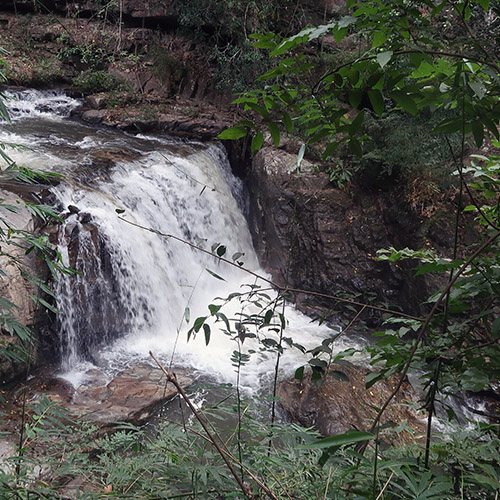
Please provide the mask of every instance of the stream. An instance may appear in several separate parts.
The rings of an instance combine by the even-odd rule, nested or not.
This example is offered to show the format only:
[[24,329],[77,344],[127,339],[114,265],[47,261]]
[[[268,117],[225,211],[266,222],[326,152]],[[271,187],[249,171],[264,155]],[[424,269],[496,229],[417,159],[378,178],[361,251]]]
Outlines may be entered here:
[[[155,353],[166,365],[186,368],[195,375],[207,377],[217,383],[236,383],[234,352],[240,350],[249,356],[241,370],[239,383],[250,393],[258,393],[271,385],[273,380],[280,321],[264,329],[240,329],[240,335],[228,335],[224,321],[210,323],[210,339],[203,328],[188,339],[188,332],[198,316],[210,316],[209,305],[221,305],[223,301],[213,300],[237,292],[254,299],[252,305],[236,297],[220,310],[229,318],[242,318],[242,314],[266,313],[265,301],[248,292],[264,291],[272,302],[274,296],[267,283],[246,272],[244,268],[268,278],[259,265],[245,217],[246,195],[244,184],[233,175],[224,149],[218,142],[204,143],[176,139],[163,135],[131,135],[112,128],[88,126],[70,115],[82,103],[57,90],[46,91],[25,90],[6,92],[12,123],[0,126],[0,141],[22,147],[8,148],[8,153],[18,164],[39,171],[48,171],[63,175],[62,180],[51,188],[53,203],[65,219],[58,236],[58,250],[65,264],[76,270],[77,274],[61,275],[55,286],[59,313],[57,323],[61,364],[59,375],[78,387],[98,371],[110,380],[113,375],[134,363],[149,362],[149,351]],[[308,350],[339,331],[337,327],[319,326],[290,306],[284,305],[284,336]],[[298,348],[285,348],[280,360],[280,378],[290,375],[307,360]],[[232,267],[186,243],[209,250],[214,249],[237,264]],[[347,337],[335,343],[338,351],[358,345]],[[183,239],[184,243],[158,233]]]

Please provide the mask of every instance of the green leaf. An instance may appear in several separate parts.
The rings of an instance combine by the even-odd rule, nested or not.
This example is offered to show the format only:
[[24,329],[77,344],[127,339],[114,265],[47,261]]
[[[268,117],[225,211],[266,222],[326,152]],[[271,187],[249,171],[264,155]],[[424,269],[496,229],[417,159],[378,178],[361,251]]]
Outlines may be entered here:
[[372,386],[378,381],[382,379],[385,375],[384,372],[371,372],[366,376],[365,383],[365,388],[368,389]]
[[394,91],[389,95],[396,101],[398,105],[406,111],[414,116],[418,114],[418,109],[415,102],[408,94],[403,91]]
[[351,152],[351,153],[360,158],[363,154],[360,142],[355,138],[351,138],[349,142],[348,143],[348,147]]
[[328,375],[337,380],[342,381],[348,381],[350,380],[348,376],[344,373],[340,371],[336,370],[330,370],[328,373]]
[[294,375],[294,378],[302,382],[304,376],[304,372],[305,366],[300,366],[302,367],[297,368]]
[[354,135],[361,131],[363,123],[364,117],[364,112],[363,110],[358,113],[356,117],[352,122],[349,127],[349,135],[353,136]]
[[388,51],[377,54],[377,61],[381,67],[382,68],[384,68],[388,62],[389,62],[392,57],[393,53],[393,51]]
[[258,131],[256,135],[252,138],[251,147],[251,153],[253,154],[259,150],[260,150],[263,144],[263,135],[261,131]]
[[236,125],[225,130],[218,135],[217,138],[223,140],[235,140],[246,136],[247,134],[247,129],[244,127],[237,125]]
[[288,133],[291,133],[293,129],[293,125],[292,120],[289,114],[288,113],[284,113],[282,119],[284,126]]
[[299,449],[321,449],[344,446],[373,439],[376,437],[368,432],[352,430],[342,434],[328,437],[309,444],[298,446]]
[[212,271],[208,269],[206,269],[207,272],[215,278],[219,280],[226,281],[225,279]]
[[369,90],[368,93],[369,99],[375,113],[379,116],[381,116],[384,111],[384,99],[382,93],[378,90]]
[[482,122],[480,122],[476,121],[471,123],[472,130],[475,141],[478,148],[482,146],[484,139],[484,128]]
[[[376,31],[373,38],[372,45],[373,48],[379,47],[384,44],[388,37],[388,33],[384,31]],[[378,60],[378,55],[377,58]]]
[[205,339],[206,345],[208,345],[210,341],[211,330],[209,325],[205,323],[203,325]]
[[350,89],[348,93],[349,102],[353,108],[358,108],[362,100],[363,93],[363,89]]
[[267,125],[269,129],[275,146],[278,147],[280,143],[280,135],[279,128],[277,124],[273,122],[267,122]]

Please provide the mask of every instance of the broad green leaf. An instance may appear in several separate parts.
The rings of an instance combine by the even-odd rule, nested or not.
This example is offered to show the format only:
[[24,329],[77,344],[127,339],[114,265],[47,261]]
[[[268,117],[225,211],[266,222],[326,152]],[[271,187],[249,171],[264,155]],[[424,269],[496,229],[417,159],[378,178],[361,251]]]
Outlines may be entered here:
[[208,345],[210,341],[211,330],[209,325],[205,323],[203,325],[205,339],[206,345]]
[[329,372],[328,370],[328,375],[337,380],[342,381],[350,381],[349,377],[343,372],[336,370],[330,370]]
[[252,154],[260,150],[263,144],[263,135],[261,131],[258,131],[256,135],[252,138],[251,146],[251,150]]
[[473,91],[476,96],[481,100],[486,94],[486,89],[482,83],[480,82],[469,82],[468,84],[469,86]]
[[350,139],[348,143],[348,147],[352,154],[353,154],[358,157],[362,157],[362,149],[360,143],[357,139],[353,137],[353,138]]
[[245,105],[245,109],[251,109],[256,112],[260,114],[264,119],[268,119],[269,113],[268,111],[265,107],[255,103],[250,102]]
[[479,149],[482,145],[484,140],[484,128],[482,122],[476,122],[478,121],[471,123],[472,131],[477,146]]
[[368,389],[373,385],[379,380],[381,380],[385,376],[384,372],[371,372],[366,376],[365,383],[365,388]]
[[353,136],[354,135],[361,131],[365,114],[363,110],[361,110],[357,115],[350,125],[349,128],[349,135]]
[[384,99],[382,93],[378,90],[369,90],[368,93],[369,99],[375,113],[379,116],[381,116],[384,111]]
[[272,139],[275,146],[278,147],[280,143],[280,135],[279,128],[277,124],[273,122],[267,122],[267,125],[271,134]]
[[293,129],[293,125],[292,120],[289,114],[288,113],[284,113],[282,119],[284,125],[288,133],[291,133]]
[[396,101],[398,105],[406,111],[414,116],[418,114],[418,109],[416,104],[412,97],[411,97],[403,91],[393,91],[390,96]]
[[244,127],[237,125],[236,125],[225,130],[218,135],[217,138],[223,140],[233,140],[241,138],[246,136],[247,134],[247,129]]
[[300,366],[302,367],[297,368],[294,375],[294,378],[300,381],[302,381],[304,376],[304,371],[305,367],[304,366]]
[[374,48],[379,47],[384,44],[388,37],[388,32],[379,30],[375,32],[372,43],[372,47]]
[[363,89],[350,89],[348,93],[349,102],[353,108],[358,108],[362,100],[363,93]]

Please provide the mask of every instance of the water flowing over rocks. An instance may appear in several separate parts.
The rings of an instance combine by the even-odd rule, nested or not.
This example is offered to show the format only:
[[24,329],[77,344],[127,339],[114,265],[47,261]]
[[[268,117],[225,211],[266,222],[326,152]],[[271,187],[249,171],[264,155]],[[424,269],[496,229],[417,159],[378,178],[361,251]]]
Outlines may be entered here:
[[[375,408],[380,408],[397,383],[397,376],[377,381],[370,389],[365,389],[365,378],[369,370],[355,366],[333,365],[334,369],[343,373],[349,380],[342,380],[329,376],[318,382],[312,381],[309,373],[302,381],[291,379],[281,382],[278,387],[277,394],[283,407],[289,414],[293,421],[307,427],[313,426],[324,436],[340,434],[352,429],[363,430],[369,429],[376,414]],[[402,433],[396,438],[402,442],[417,439],[425,433],[424,412],[416,410],[420,405],[417,397],[409,384],[405,382],[397,395],[382,417],[381,424],[389,423],[406,425],[411,434]]]

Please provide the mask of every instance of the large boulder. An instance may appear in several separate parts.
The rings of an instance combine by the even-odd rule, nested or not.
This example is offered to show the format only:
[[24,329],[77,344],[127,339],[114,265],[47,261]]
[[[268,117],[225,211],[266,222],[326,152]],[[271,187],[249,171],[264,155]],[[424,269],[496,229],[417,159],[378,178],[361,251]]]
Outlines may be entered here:
[[[380,408],[397,383],[397,377],[380,380],[368,389],[365,388],[365,379],[370,370],[354,366],[334,365],[334,377],[330,375],[318,382],[311,380],[310,373],[301,381],[294,379],[284,380],[278,387],[277,394],[283,407],[289,414],[293,421],[307,427],[313,426],[324,436],[337,435],[352,429],[363,430],[369,429],[376,414],[375,408]],[[409,384],[405,382],[399,392],[383,415],[381,421],[381,425],[390,423],[408,431],[392,436],[391,440],[402,443],[417,439],[425,433],[425,413],[417,409],[420,404],[416,395]],[[343,373],[345,377],[338,377],[339,373]]]

